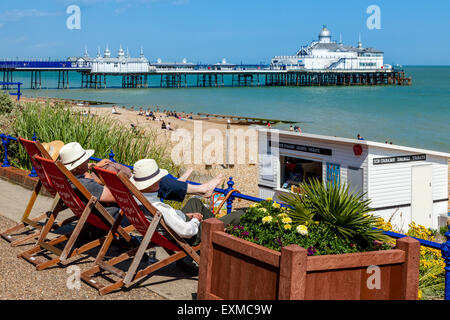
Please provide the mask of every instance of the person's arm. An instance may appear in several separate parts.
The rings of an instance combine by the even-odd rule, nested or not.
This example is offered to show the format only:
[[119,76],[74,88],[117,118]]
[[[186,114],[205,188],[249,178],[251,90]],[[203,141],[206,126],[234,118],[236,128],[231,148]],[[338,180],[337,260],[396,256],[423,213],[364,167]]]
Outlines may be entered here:
[[105,186],[104,185],[103,191],[101,195],[99,200],[100,202],[109,203],[117,203],[117,202],[112,194],[109,189]]
[[199,230],[200,222],[196,217],[187,222],[182,219],[176,212],[173,208],[162,203],[154,206],[162,213],[165,222],[168,226],[182,238],[190,238],[197,234]]

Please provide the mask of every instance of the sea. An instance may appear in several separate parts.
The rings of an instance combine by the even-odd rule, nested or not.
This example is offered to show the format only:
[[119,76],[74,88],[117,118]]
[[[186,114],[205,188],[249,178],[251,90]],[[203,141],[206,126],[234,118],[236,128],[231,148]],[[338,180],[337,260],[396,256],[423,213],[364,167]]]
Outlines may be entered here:
[[[158,106],[163,110],[210,113],[295,121],[303,132],[350,138],[355,138],[359,133],[364,139],[383,143],[387,141],[400,145],[446,152],[450,153],[450,66],[403,66],[406,76],[412,76],[412,86],[363,86],[341,87],[336,86],[322,87],[224,87],[202,88],[193,87],[183,88],[160,88],[160,76],[152,76],[149,80],[150,88],[126,89],[121,88],[121,77],[107,77],[107,89],[81,89],[81,75],[77,73],[70,73],[70,89],[57,89],[58,74],[42,72],[42,90],[30,90],[30,73],[14,72],[14,80],[23,82],[23,94],[27,97],[48,97],[97,101],[135,108],[154,109]],[[273,126],[282,129],[289,128],[289,124],[281,123]],[[189,85],[194,85],[195,79],[189,79]]]

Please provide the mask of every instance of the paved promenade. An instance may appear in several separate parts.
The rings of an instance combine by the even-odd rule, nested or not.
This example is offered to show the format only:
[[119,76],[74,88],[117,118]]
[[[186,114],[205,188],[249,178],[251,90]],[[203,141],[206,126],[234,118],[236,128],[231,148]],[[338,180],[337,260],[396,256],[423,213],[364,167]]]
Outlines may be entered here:
[[[169,265],[139,282],[129,289],[124,289],[101,297],[95,289],[82,282],[80,288],[71,290],[67,286],[67,282],[72,273],[68,273],[67,267],[57,266],[38,272],[33,265],[22,259],[17,258],[17,254],[31,247],[32,243],[14,248],[0,238],[0,299],[53,299],[123,300],[159,300],[164,299],[191,300],[196,298],[198,277],[178,269],[174,264]],[[20,220],[32,191],[0,179],[0,232],[13,226]],[[73,258],[70,265],[77,265],[82,271],[93,266],[93,262],[97,251],[95,249],[79,258]],[[50,208],[53,199],[39,196],[30,217],[35,217]],[[164,254],[161,249],[157,248],[156,259],[162,259]],[[62,212],[60,216],[69,216],[67,212]]]

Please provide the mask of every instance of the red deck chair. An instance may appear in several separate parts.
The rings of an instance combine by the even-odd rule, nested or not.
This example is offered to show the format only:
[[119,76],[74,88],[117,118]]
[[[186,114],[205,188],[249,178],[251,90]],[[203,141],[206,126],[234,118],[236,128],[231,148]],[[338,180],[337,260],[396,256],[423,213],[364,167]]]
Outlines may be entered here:
[[[200,258],[197,252],[200,248],[200,245],[193,247],[189,245],[166,225],[162,217],[161,213],[152,206],[141,192],[135,187],[123,173],[117,173],[96,167],[93,169],[103,181],[113,195],[120,207],[121,211],[113,227],[110,231],[96,259],[94,267],[86,271],[81,274],[81,279],[98,290],[101,295],[107,294],[124,286],[129,287],[136,281],[151,273],[188,255],[192,257],[195,262],[200,263]],[[109,248],[113,235],[125,215],[134,226],[138,232],[144,236],[140,246],[108,261],[104,261],[103,259]],[[138,267],[147,248],[156,245],[160,245],[170,256],[147,267],[136,272]],[[106,271],[120,278],[121,279],[106,286],[93,279],[103,270]],[[173,243],[156,231],[159,223],[172,237],[177,244]],[[150,223],[134,198],[135,196],[150,213],[154,217]],[[133,259],[126,273],[114,266],[118,264],[132,258]]]
[[[42,167],[33,157],[37,155],[47,159],[52,159],[40,142],[27,140],[19,137],[19,141],[25,149],[34,167],[39,179],[33,190],[30,198],[26,207],[20,223],[13,227],[5,231],[0,234],[2,238],[11,243],[11,246],[16,246],[24,243],[29,240],[37,238],[43,226],[45,221],[51,213],[58,207],[60,211],[62,203],[57,204],[60,200],[59,196],[51,183],[48,179]],[[41,189],[43,187],[55,198],[49,212],[43,214],[31,220],[29,216]],[[69,218],[60,223],[56,224],[51,228],[56,228],[73,221],[73,218]]]
[[[21,257],[35,265],[38,270],[42,270],[73,257],[98,246],[102,243],[105,237],[97,239],[74,249],[75,242],[86,223],[104,231],[108,232],[114,223],[114,219],[99,202],[73,175],[60,161],[55,162],[38,156],[33,157],[42,165],[50,181],[61,198],[61,199],[75,215],[78,221],[73,231],[67,234],[59,236],[53,240],[48,240],[47,236],[59,212],[53,212],[45,225],[35,246],[19,255]],[[131,238],[127,232],[135,229],[129,225],[125,230],[120,227],[115,229],[126,241],[130,242]],[[58,257],[42,262],[40,261],[36,255],[45,251],[49,251]],[[85,205],[73,188],[70,183],[74,185],[89,202]],[[95,207],[104,219],[104,221],[94,214],[90,214]],[[62,251],[54,246],[65,241],[66,243]]]

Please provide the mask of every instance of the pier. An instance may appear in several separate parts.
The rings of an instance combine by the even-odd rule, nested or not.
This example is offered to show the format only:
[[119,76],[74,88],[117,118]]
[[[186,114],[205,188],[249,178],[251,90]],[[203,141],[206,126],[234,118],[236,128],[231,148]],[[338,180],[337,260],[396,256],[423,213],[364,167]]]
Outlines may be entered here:
[[390,70],[377,69],[359,70],[346,70],[336,69],[314,70],[273,68],[269,65],[235,65],[231,68],[221,68],[216,65],[191,65],[183,68],[183,65],[175,65],[170,68],[163,68],[150,64],[147,72],[95,72],[87,65],[81,65],[68,61],[0,61],[0,70],[3,74],[3,82],[13,82],[13,74],[17,72],[25,72],[30,74],[30,89],[43,89],[42,72],[58,72],[58,89],[65,89],[77,87],[70,84],[69,77],[72,72],[81,73],[81,83],[79,88],[100,89],[108,88],[107,79],[111,77],[121,77],[122,88],[177,88],[200,87],[246,87],[269,86],[339,86],[366,85],[370,86],[377,85],[412,85],[412,78],[406,76],[403,70],[394,69]]

